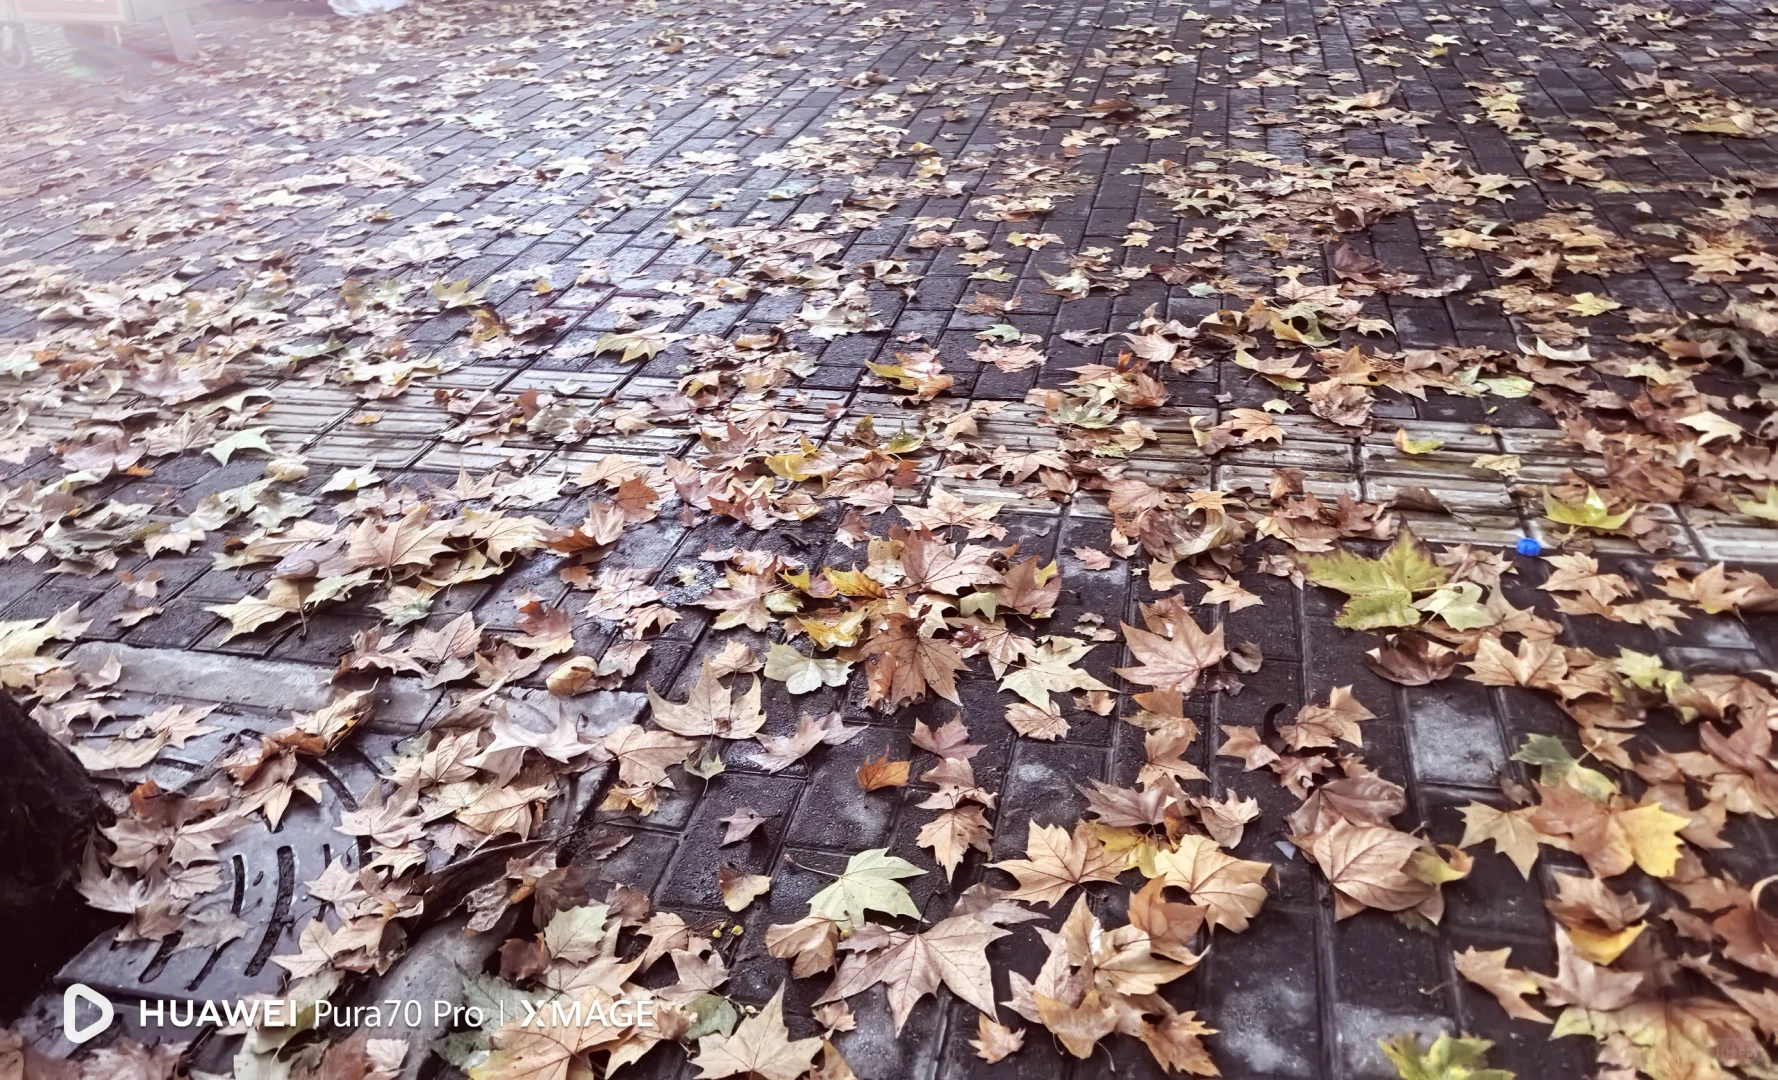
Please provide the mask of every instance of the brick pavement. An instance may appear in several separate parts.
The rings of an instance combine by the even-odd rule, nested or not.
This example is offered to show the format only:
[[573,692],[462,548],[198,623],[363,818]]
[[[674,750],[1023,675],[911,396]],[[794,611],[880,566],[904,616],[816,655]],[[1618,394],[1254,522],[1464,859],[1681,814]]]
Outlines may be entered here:
[[[980,424],[984,444],[1037,448],[1049,437],[1027,392],[1060,385],[1104,348],[1067,339],[1124,329],[1150,308],[1189,324],[1252,299],[1226,285],[1270,280],[1289,264],[1327,281],[1325,248],[1300,236],[1223,246],[1230,279],[1195,289],[1141,277],[1120,294],[1063,303],[1040,275],[1081,249],[1107,248],[1113,266],[1169,262],[1210,219],[1183,217],[1141,174],[1165,161],[1248,182],[1341,153],[1413,162],[1429,151],[1524,183],[1503,200],[1424,201],[1353,236],[1357,251],[1435,283],[1471,274],[1470,289],[1443,297],[1378,296],[1397,348],[1514,347],[1521,324],[1475,294],[1503,283],[1497,262],[1440,246],[1436,231],[1470,214],[1519,222],[1583,206],[1620,233],[1711,206],[1711,180],[1778,169],[1772,141],[1650,134],[1629,154],[1596,160],[1620,191],[1568,183],[1526,163],[1527,145],[1482,116],[1473,85],[1515,80],[1528,130],[1572,138],[1569,122],[1605,119],[1636,73],[1659,73],[1759,104],[1771,101],[1770,14],[1754,4],[1685,5],[1682,34],[1607,29],[1608,9],[1573,3],[939,3],[487,5],[488,27],[458,4],[360,24],[219,14],[200,23],[209,56],[191,69],[105,69],[52,46],[38,75],[9,78],[1,158],[0,338],[30,340],[44,312],[14,268],[55,266],[87,283],[174,274],[193,292],[255,283],[278,320],[307,321],[306,341],[364,330],[339,286],[406,286],[369,304],[413,358],[455,365],[392,395],[267,364],[250,379],[271,394],[270,441],[317,466],[298,492],[314,495],[335,466],[374,462],[393,486],[508,466],[565,476],[608,452],[654,464],[692,451],[696,434],[682,423],[627,434],[605,422],[624,409],[664,399],[691,367],[679,344],[637,364],[589,353],[601,334],[640,322],[681,334],[764,334],[802,307],[799,290],[628,316],[734,270],[735,261],[680,237],[730,226],[792,227],[805,214],[838,243],[833,265],[893,258],[919,280],[911,295],[874,285],[869,308],[886,329],[829,340],[789,332],[814,369],[777,407],[817,441],[902,407],[869,371],[912,333],[931,341],[955,383],[947,400],[1004,404]],[[1579,861],[1553,855],[1524,883],[1495,856],[1448,892],[1447,921],[1425,934],[1377,912],[1335,923],[1328,886],[1284,841],[1294,800],[1269,774],[1244,772],[1203,736],[1190,759],[1223,791],[1259,799],[1263,812],[1234,854],[1271,863],[1278,876],[1256,932],[1218,937],[1199,970],[1167,993],[1220,1031],[1211,1048],[1226,1077],[1390,1076],[1375,1041],[1405,1031],[1463,1030],[1496,1040],[1493,1063],[1527,1077],[1582,1076],[1590,1044],[1515,1023],[1450,969],[1453,949],[1513,945],[1516,964],[1550,970],[1549,872]],[[764,955],[764,928],[800,917],[822,878],[783,861],[836,870],[850,852],[881,846],[918,862],[919,788],[860,794],[853,772],[868,756],[910,757],[913,721],[938,725],[958,711],[943,701],[884,714],[865,709],[858,686],[793,699],[767,681],[767,733],[788,734],[799,713],[837,709],[866,733],[779,774],[764,773],[739,746],[715,782],[683,781],[648,818],[588,813],[631,841],[597,868],[694,922],[740,924],[726,948],[735,998],[762,1003],[783,980],[784,964]],[[1423,540],[1500,546],[1549,528],[1525,493],[1590,460],[1528,399],[1382,396],[1368,433],[1288,414],[1284,441],[1200,455],[1189,428],[1278,397],[1278,389],[1228,362],[1163,376],[1172,402],[1144,419],[1161,437],[1130,454],[1131,476],[1262,491],[1274,468],[1301,468],[1311,491],[1387,501],[1405,487],[1432,488],[1454,513],[1403,512]],[[1366,761],[1407,788],[1411,819],[1444,843],[1462,834],[1457,805],[1500,798],[1497,775],[1527,776],[1508,756],[1526,734],[1564,732],[1567,720],[1538,694],[1460,681],[1400,688],[1362,667],[1370,636],[1334,629],[1332,594],[1260,576],[1262,605],[1222,617],[1232,639],[1257,641],[1265,663],[1240,694],[1197,694],[1188,709],[1201,725],[1269,723],[1349,683],[1379,718],[1366,726]],[[161,615],[129,627],[103,621],[125,602],[110,577],[52,576],[15,558],[0,574],[1,619],[41,618],[77,602],[95,620],[84,639],[240,662],[332,667],[376,614],[351,601],[293,626],[229,639],[208,607],[254,593],[267,575],[215,567],[211,545],[183,556],[126,556],[117,569],[161,571]],[[1070,707],[1065,741],[1022,740],[999,719],[993,682],[973,667],[959,687],[983,786],[1000,792],[993,858],[1021,855],[1026,820],[1071,824],[1088,778],[1131,784],[1144,755],[1140,728]],[[628,685],[680,698],[728,640],[767,647],[767,635],[709,631],[710,612],[689,604],[713,582],[705,549],[764,545],[842,566],[854,556],[833,540],[839,509],[759,535],[726,518],[632,526],[604,566],[652,567],[678,614]],[[879,990],[854,999],[860,1029],[837,1040],[861,1077],[1151,1075],[1157,1066],[1134,1040],[1108,1041],[1111,1057],[1074,1061],[1036,1033],[1022,1053],[994,1067],[973,1059],[974,1009],[940,992],[893,1038]],[[1054,503],[988,478],[944,481],[965,498],[1005,501],[1006,542],[1059,561],[1067,584],[1052,624],[1128,620],[1155,594],[1123,558],[1089,572],[1071,551],[1108,544],[1110,521],[1096,499]],[[1568,644],[1654,652],[1678,670],[1778,668],[1772,618],[1691,620],[1675,635],[1554,613],[1537,564],[1522,560],[1507,597],[1562,623]],[[592,434],[568,444],[521,432],[497,444],[452,438],[444,398],[508,400],[528,390],[557,393],[591,418]],[[185,456],[105,483],[108,498],[180,510],[258,477],[264,460]],[[569,603],[556,560],[540,556],[500,578],[457,585],[439,597],[426,626],[471,610],[485,627],[510,630],[522,595]],[[1660,508],[1681,558],[1774,561],[1770,531],[1714,511]],[[537,343],[477,356],[467,311],[432,310],[428,287],[465,278],[505,320],[542,312],[562,319]],[[1714,309],[1724,291],[1655,259],[1630,272],[1576,282],[1650,311]],[[1063,105],[1043,125],[1021,126],[1011,104],[1127,99],[1182,107],[1153,138]],[[1037,219],[979,221],[976,213],[1034,186],[1019,161],[1064,152],[1076,183]],[[923,219],[950,217],[990,238],[1010,281],[975,282],[957,247],[910,247]],[[1272,122],[1313,102],[1397,83],[1403,122]],[[1042,339],[1046,366],[1007,374],[967,358],[979,331],[1000,320]],[[1713,861],[1751,881],[1778,858],[1771,829],[1738,816]],[[771,895],[738,918],[724,912],[713,871],[720,861],[777,877]],[[970,854],[949,891],[935,873],[913,884],[929,917],[975,881],[1006,882]],[[65,399],[32,419],[52,439],[104,420],[101,405]],[[718,820],[744,804],[775,818],[742,847],[717,850]],[[1034,971],[1045,952],[1023,933],[989,948],[997,971]],[[15,461],[5,483],[54,482],[64,469],[40,449]],[[1652,560],[1628,543],[1600,541],[1606,564],[1647,583]],[[298,925],[286,896],[257,914],[281,953]],[[576,618],[576,651],[596,656],[618,636],[613,624]],[[1003,319],[956,310],[978,290],[1023,301]],[[821,979],[791,983],[786,1012],[801,1035]],[[1517,453],[1524,470],[1512,479],[1466,467],[1474,453]],[[1389,445],[1396,422],[1447,445],[1411,458]],[[887,212],[856,193],[859,176],[900,178]],[[584,500],[554,493],[527,510],[572,525]],[[1128,658],[1117,644],[1098,647],[1084,667],[1109,683]],[[246,739],[271,721],[244,706],[223,739]],[[690,1075],[680,1055],[653,1054],[639,1075]],[[372,781],[373,741],[359,776],[338,778],[347,803]],[[1129,890],[1094,886],[1094,905],[1115,918]],[[205,765],[196,751],[161,765],[173,781]],[[1059,245],[1028,252],[1012,235],[1053,232]],[[1151,248],[1121,246],[1136,221],[1151,223]],[[1596,339],[1635,329],[1610,315],[1591,323]],[[918,180],[926,156],[944,162],[943,182]],[[1424,43],[1439,33],[1459,42],[1431,61]],[[430,698],[386,737],[423,724]],[[334,169],[352,174],[345,184],[300,180]]]

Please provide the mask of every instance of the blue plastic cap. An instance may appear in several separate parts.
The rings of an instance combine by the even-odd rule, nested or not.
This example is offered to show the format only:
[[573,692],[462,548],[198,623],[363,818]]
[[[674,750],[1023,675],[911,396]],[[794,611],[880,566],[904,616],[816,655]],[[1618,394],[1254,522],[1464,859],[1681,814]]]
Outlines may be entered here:
[[1543,548],[1539,540],[1531,537],[1524,537],[1517,540],[1516,549],[1518,554],[1527,557],[1536,557],[1542,554]]

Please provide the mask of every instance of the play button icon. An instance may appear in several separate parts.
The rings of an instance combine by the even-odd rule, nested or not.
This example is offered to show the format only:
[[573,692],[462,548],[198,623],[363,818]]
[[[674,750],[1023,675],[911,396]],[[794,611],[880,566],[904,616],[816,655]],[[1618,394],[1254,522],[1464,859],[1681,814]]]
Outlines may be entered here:
[[[64,995],[63,1010],[64,1034],[69,1041],[77,1045],[86,1042],[106,1030],[112,1023],[115,1013],[113,1005],[107,998],[83,984],[69,985]],[[97,1009],[98,1013],[96,1018],[84,1025],[78,1024],[78,1009],[83,1002]]]

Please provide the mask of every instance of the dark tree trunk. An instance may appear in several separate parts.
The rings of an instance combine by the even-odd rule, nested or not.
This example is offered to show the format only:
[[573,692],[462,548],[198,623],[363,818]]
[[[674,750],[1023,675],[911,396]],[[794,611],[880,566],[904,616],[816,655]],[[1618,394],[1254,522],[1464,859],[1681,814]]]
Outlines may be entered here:
[[37,913],[56,903],[63,890],[78,877],[83,852],[106,808],[94,783],[73,754],[57,742],[8,695],[0,691],[0,925]]

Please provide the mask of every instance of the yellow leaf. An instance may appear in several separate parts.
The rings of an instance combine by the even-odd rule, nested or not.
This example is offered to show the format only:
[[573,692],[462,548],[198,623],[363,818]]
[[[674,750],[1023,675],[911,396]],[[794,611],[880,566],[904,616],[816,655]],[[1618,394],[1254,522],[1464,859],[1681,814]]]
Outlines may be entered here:
[[1640,936],[1647,926],[1646,922],[1639,922],[1613,933],[1594,930],[1584,925],[1570,926],[1568,931],[1578,953],[1586,959],[1596,964],[1607,965],[1612,963]]
[[1393,441],[1396,448],[1407,454],[1414,455],[1426,454],[1437,450],[1444,445],[1444,440],[1436,438],[1418,438],[1410,436],[1405,428],[1397,428]]
[[1690,819],[1669,812],[1659,805],[1653,803],[1615,814],[1616,820],[1628,836],[1636,864],[1654,877],[1667,878],[1674,873],[1681,848],[1680,831],[1690,825]]

